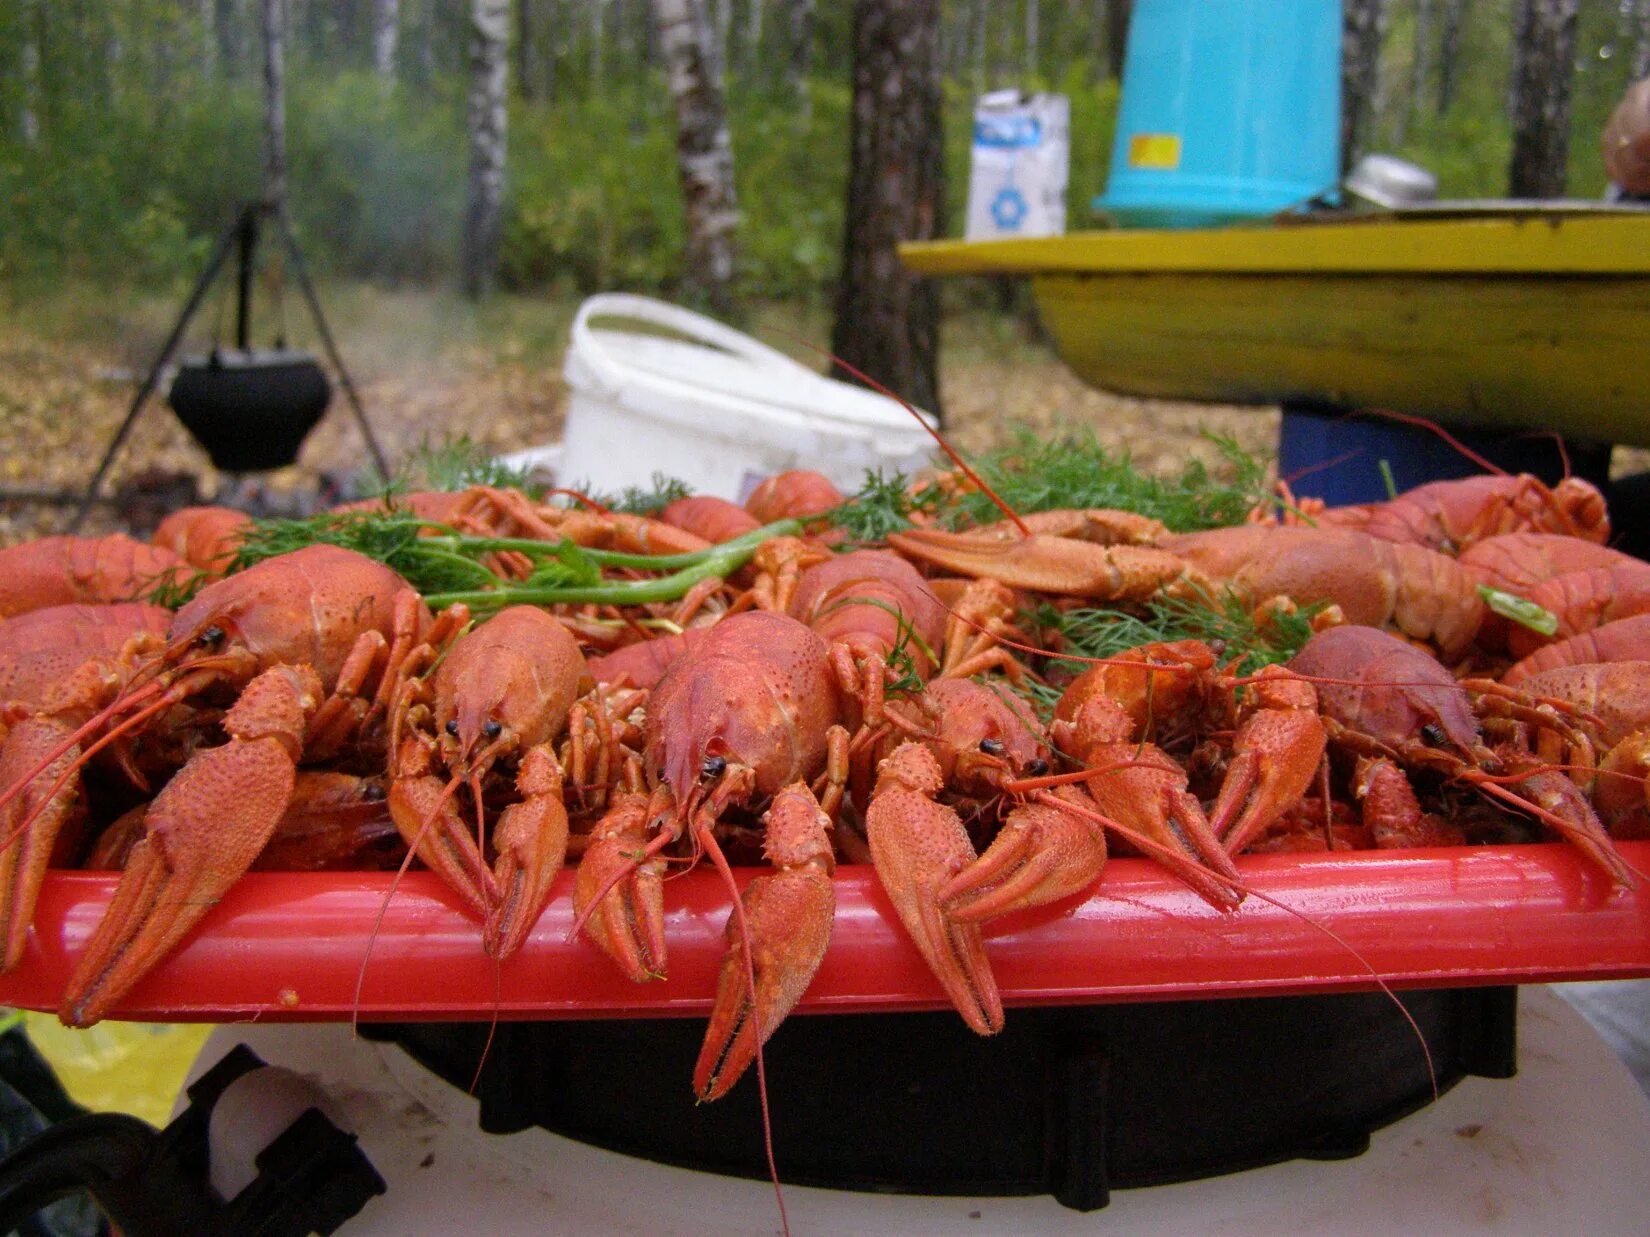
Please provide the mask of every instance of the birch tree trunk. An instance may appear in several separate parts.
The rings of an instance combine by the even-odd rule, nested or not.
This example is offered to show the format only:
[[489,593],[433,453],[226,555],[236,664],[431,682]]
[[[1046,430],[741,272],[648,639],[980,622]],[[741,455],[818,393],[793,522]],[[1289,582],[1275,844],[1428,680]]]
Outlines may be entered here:
[[592,97],[597,97],[602,93],[605,29],[605,0],[586,0],[590,13],[589,82],[588,94]]
[[688,300],[702,301],[721,314],[732,308],[731,290],[735,263],[735,231],[738,219],[733,160],[715,31],[705,0],[653,0],[660,48],[676,112],[678,170],[686,218],[687,244],[684,258],[683,291]]
[[287,171],[285,129],[285,92],[286,6],[283,0],[262,0],[264,109],[263,202],[269,208],[284,212],[287,192]]
[[1385,0],[1344,0],[1342,63],[1341,168],[1343,175],[1363,152],[1373,106],[1379,86],[1379,54],[1385,22]]
[[469,167],[462,262],[464,294],[475,300],[496,285],[505,180],[509,21],[510,0],[471,0],[470,21]]
[[1447,112],[1453,102],[1468,0],[1444,0],[1439,55],[1438,87],[1436,99],[1437,114],[1441,116]]
[[210,77],[214,75],[218,68],[219,38],[217,28],[217,13],[216,0],[197,0],[198,22],[199,27],[201,67],[205,76]]
[[40,12],[37,7],[41,0],[22,0],[20,15],[23,40],[19,55],[19,67],[21,91],[18,122],[18,138],[24,147],[32,149],[40,143],[40,68],[41,54],[39,32]]
[[392,89],[395,81],[400,27],[400,9],[399,0],[375,0],[374,11],[373,44],[374,68],[385,90]]
[[1523,0],[1515,37],[1522,50],[1512,86],[1513,138],[1508,191],[1511,197],[1547,198],[1563,196],[1566,182],[1571,93],[1578,19],[1578,0]]
[[1421,110],[1427,89],[1433,43],[1432,34],[1435,0],[1416,0],[1412,61],[1408,94],[1398,115],[1397,131],[1394,136],[1394,144],[1402,145],[1410,122]]
[[853,13],[853,99],[850,129],[850,168],[844,246],[832,341],[833,353],[920,407],[939,414],[937,293],[932,281],[917,278],[903,269],[895,252],[898,242],[935,238],[943,220],[942,100],[938,42],[940,21],[940,0],[856,0]]

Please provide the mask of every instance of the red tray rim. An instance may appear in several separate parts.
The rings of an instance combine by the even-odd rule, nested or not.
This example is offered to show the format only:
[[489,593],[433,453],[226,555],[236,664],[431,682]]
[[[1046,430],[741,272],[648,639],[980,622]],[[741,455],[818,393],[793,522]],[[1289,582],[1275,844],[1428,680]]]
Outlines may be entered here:
[[[1006,1006],[1161,1000],[1592,979],[1650,977],[1650,880],[1618,888],[1566,845],[1538,845],[1242,857],[1238,866],[1256,891],[1236,912],[1219,913],[1146,859],[1114,859],[1090,895],[999,922],[988,929],[988,951]],[[519,954],[500,965],[482,953],[479,925],[431,872],[407,873],[386,906],[390,873],[253,873],[242,879],[179,949],[131,992],[112,1017],[154,1021],[487,1020],[702,1015],[711,1007],[730,896],[716,872],[700,868],[666,882],[668,979],[632,984],[587,940],[570,940],[572,872],[560,875],[552,903]],[[870,867],[839,867],[831,947],[798,1012],[880,1012],[947,1008],[947,1000],[905,934]],[[54,1011],[73,965],[109,899],[118,874],[55,872],[48,874],[24,959],[0,981],[0,1005]],[[1630,865],[1650,873],[1650,841],[1620,845]],[[741,884],[761,872],[751,867],[735,873]]]

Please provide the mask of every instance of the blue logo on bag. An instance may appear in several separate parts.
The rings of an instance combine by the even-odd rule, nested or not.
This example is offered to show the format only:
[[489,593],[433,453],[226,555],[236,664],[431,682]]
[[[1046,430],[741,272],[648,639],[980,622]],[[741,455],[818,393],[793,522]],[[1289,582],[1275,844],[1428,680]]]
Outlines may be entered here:
[[1004,231],[1017,230],[1028,213],[1028,204],[1019,190],[1011,186],[1001,189],[993,200],[989,210],[997,227]]
[[1037,117],[1024,114],[976,118],[974,129],[974,145],[995,148],[1022,148],[1036,146],[1042,139],[1042,124]]

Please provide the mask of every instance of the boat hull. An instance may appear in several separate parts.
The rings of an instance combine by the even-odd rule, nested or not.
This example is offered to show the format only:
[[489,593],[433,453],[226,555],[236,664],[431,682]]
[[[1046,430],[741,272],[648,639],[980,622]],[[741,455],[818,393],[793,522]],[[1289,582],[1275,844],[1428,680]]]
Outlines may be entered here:
[[1297,403],[1343,409],[1391,409],[1457,425],[1523,430],[1561,430],[1568,435],[1650,446],[1650,409],[1643,356],[1650,333],[1650,211],[1518,210],[1452,217],[1353,219],[1183,231],[1121,230],[1008,242],[932,242],[902,247],[905,263],[923,274],[1027,275],[1032,280],[1043,321],[1064,359],[1086,382],[1126,394],[1230,403]]

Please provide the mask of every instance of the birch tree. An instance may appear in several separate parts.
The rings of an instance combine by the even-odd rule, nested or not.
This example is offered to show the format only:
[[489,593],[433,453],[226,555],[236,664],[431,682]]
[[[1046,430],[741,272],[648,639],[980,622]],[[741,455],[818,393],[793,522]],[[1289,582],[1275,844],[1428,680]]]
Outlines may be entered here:
[[279,211],[284,210],[287,190],[287,173],[285,127],[285,52],[287,37],[286,19],[287,13],[284,0],[262,0],[264,108],[263,201],[266,206]]
[[395,80],[400,27],[400,0],[374,0],[373,53],[375,71],[386,91],[392,88]]
[[207,76],[214,74],[218,67],[218,58],[220,43],[217,27],[217,11],[216,0],[197,0],[198,24],[199,30],[201,67]]
[[853,99],[850,126],[850,165],[844,246],[832,341],[833,353],[914,403],[938,414],[938,297],[932,281],[917,278],[902,267],[895,248],[902,241],[935,238],[943,220],[942,102],[939,57],[939,0],[856,0],[853,12]]
[[40,139],[40,65],[41,55],[39,31],[40,12],[36,7],[41,0],[23,0],[20,15],[22,19],[22,45],[19,53],[21,96],[19,111],[18,139],[25,148],[35,148]]
[[1402,145],[1410,121],[1421,109],[1427,91],[1431,54],[1433,49],[1432,28],[1436,0],[1416,0],[1412,60],[1408,93],[1398,113],[1394,143]]
[[1578,0],[1520,0],[1514,37],[1519,50],[1511,89],[1513,140],[1508,191],[1511,197],[1545,198],[1562,196],[1565,188],[1572,84],[1578,19]]
[[470,0],[470,88],[468,113],[469,157],[462,265],[464,294],[474,299],[491,290],[496,280],[501,235],[505,173],[510,0]]
[[1341,145],[1342,174],[1346,172],[1363,150],[1379,84],[1379,55],[1385,23],[1385,0],[1345,0],[1343,11]]
[[732,149],[727,120],[716,34],[705,0],[653,0],[659,43],[676,112],[678,170],[686,218],[687,241],[682,289],[689,300],[701,300],[719,312],[729,311],[735,262],[735,231],[738,218]]

